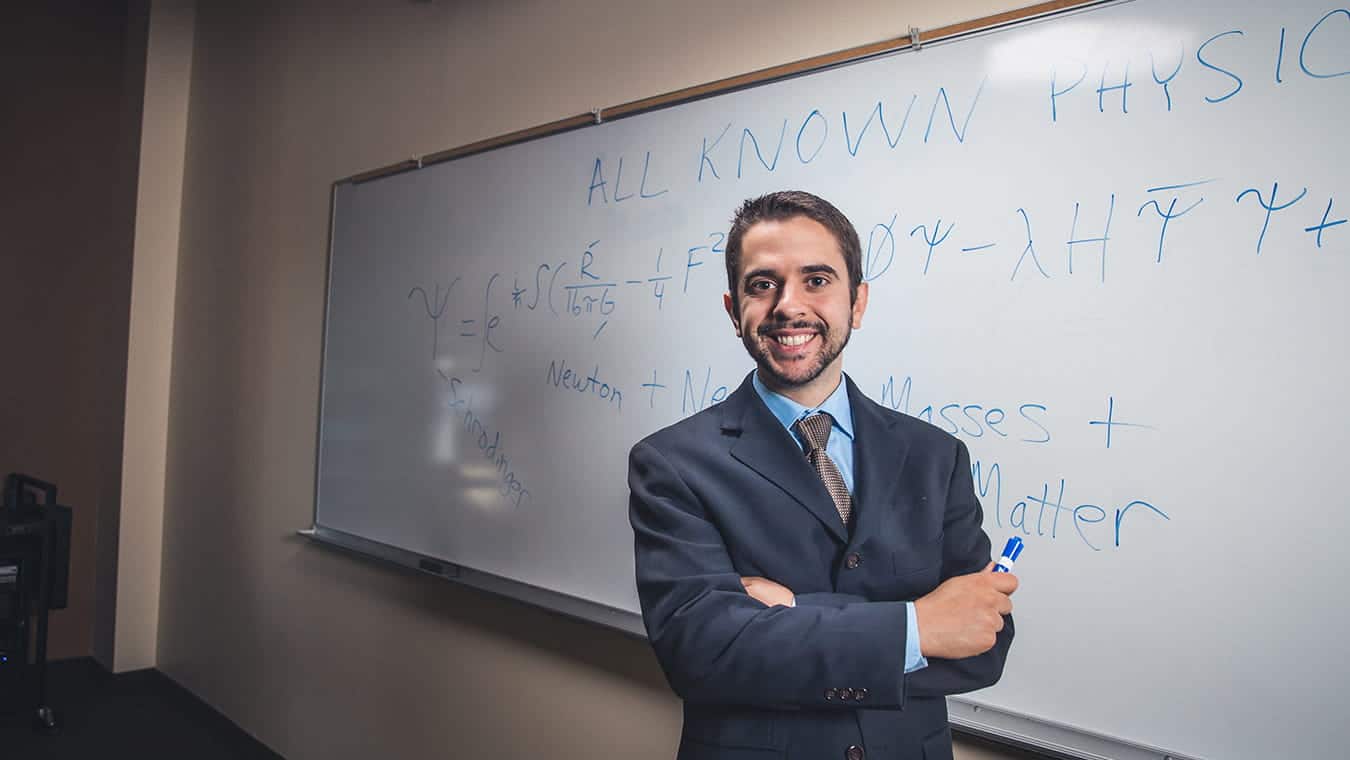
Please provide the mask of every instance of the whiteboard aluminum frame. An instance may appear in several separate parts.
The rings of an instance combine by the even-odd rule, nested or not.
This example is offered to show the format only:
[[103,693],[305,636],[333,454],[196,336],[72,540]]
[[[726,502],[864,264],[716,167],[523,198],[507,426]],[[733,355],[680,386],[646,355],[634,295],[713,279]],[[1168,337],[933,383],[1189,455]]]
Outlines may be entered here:
[[977,700],[949,696],[947,700],[950,724],[954,730],[999,743],[1033,751],[1046,757],[1076,760],[1201,760],[1193,756],[1184,755],[1149,745],[1092,732],[1054,721],[986,706]]
[[433,576],[512,598],[580,620],[595,623],[636,638],[646,639],[646,632],[640,615],[621,609],[506,578],[325,527],[317,525],[309,530],[300,530],[298,534],[318,544],[333,547]]

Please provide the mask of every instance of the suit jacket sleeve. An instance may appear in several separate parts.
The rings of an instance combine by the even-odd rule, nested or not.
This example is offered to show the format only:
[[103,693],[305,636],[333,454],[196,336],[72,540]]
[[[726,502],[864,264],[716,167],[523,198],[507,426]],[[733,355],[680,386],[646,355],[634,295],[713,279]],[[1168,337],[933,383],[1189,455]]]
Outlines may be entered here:
[[[907,612],[903,601],[805,605],[794,608],[766,606],[746,594],[718,529],[693,492],[658,449],[644,441],[630,452],[630,518],[634,530],[637,586],[650,641],[674,691],[688,702],[764,706],[897,708],[904,702],[904,644]],[[856,699],[843,704],[831,691],[844,688],[852,689]]]
[[[983,519],[982,510],[974,491],[969,452],[964,443],[957,441],[956,463],[951,478],[943,530],[944,538],[942,580],[983,570],[990,560],[990,541],[982,527]],[[909,696],[942,696],[962,693],[990,686],[1000,679],[1014,632],[1012,616],[1004,616],[1004,628],[998,633],[994,648],[980,655],[962,659],[929,658],[929,666],[906,675]],[[923,619],[919,617],[919,639],[923,640]]]

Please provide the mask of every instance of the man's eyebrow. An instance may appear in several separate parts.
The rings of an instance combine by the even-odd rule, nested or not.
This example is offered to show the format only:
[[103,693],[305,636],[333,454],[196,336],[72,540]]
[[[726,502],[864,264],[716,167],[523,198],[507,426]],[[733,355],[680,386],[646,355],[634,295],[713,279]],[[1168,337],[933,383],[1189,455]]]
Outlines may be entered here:
[[777,279],[778,275],[775,269],[763,267],[754,270],[748,271],[743,275],[743,283],[747,283],[758,277],[766,277],[770,279]]
[[837,271],[831,266],[827,264],[814,264],[801,267],[800,271],[804,274],[825,273],[837,276]]

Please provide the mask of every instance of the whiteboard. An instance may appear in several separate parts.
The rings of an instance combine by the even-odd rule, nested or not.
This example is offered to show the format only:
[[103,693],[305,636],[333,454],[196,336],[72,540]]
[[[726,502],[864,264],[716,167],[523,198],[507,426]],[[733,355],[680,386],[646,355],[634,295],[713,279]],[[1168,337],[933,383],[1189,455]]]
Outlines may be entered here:
[[1339,577],[1349,521],[1341,452],[1350,450],[1350,420],[1341,397],[1349,386],[1350,154],[1350,10],[1324,3],[1134,1],[1029,23],[718,96],[334,189],[315,526],[326,533],[414,557],[430,572],[470,575],[581,603],[612,624],[637,629],[631,533],[627,520],[626,454],[636,440],[724,398],[752,368],[719,303],[726,286],[722,246],[732,210],[745,198],[775,189],[802,188],[834,201],[858,226],[872,295],[867,317],[846,354],[845,370],[871,398],[945,428],[967,442],[993,543],[1023,535],[1017,635],[1002,683],[953,703],[954,721],[1087,754],[1223,758],[1332,757],[1350,745],[1350,728],[1337,707],[1350,667],[1338,644],[1350,622]]

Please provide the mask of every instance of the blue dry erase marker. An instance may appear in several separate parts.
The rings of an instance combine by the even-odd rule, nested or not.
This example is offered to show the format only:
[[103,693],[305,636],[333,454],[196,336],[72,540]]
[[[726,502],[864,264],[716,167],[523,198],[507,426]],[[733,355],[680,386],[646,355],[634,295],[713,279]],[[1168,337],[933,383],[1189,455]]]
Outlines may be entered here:
[[996,573],[1005,573],[1012,572],[1015,562],[1020,555],[1024,547],[1021,537],[1013,536],[1007,542],[1001,556],[992,571]]

